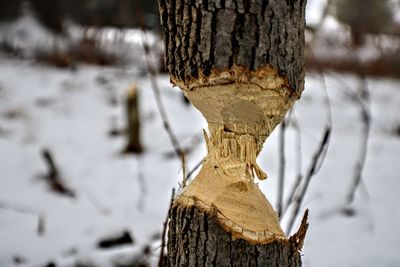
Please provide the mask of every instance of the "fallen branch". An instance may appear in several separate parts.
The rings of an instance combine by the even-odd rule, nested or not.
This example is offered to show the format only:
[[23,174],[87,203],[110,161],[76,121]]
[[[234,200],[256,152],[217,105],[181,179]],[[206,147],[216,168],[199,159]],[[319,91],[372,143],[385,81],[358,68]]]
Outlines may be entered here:
[[128,244],[133,245],[134,243],[134,241],[129,232],[130,231],[125,231],[119,235],[112,237],[106,238],[100,241],[99,242],[97,246],[102,249],[109,249],[114,247],[126,245]]
[[53,157],[50,151],[51,150],[44,148],[41,153],[44,160],[48,167],[48,172],[47,174],[42,176],[48,183],[49,186],[51,190],[62,195],[64,195],[70,197],[75,197],[75,193],[71,189],[66,186],[60,177],[59,172],[59,171],[56,165]]

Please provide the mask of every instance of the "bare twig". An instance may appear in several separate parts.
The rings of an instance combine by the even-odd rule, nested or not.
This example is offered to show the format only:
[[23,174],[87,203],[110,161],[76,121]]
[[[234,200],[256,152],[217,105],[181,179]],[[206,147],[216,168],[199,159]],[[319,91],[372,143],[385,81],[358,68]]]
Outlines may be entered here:
[[365,163],[367,155],[369,135],[370,135],[371,122],[370,95],[367,83],[365,76],[361,72],[360,77],[360,82],[359,93],[354,92],[352,88],[346,83],[341,79],[337,76],[337,80],[340,86],[339,86],[348,97],[353,101],[359,105],[360,109],[361,119],[363,124],[362,128],[363,128],[361,135],[361,145],[359,154],[358,159],[354,168],[353,182],[348,194],[346,198],[346,203],[351,204],[354,199],[355,192],[360,185],[362,185],[365,193],[368,195],[368,193],[364,183],[362,179],[362,173]]
[[292,188],[286,201],[286,203],[282,212],[282,216],[286,212],[289,206],[293,203],[294,199],[295,196],[298,191],[301,184],[303,178],[302,169],[302,159],[301,130],[295,114],[293,109],[291,118],[292,118],[291,122],[292,122],[296,131],[296,143],[297,141],[296,148],[296,165],[297,172],[295,182]]
[[362,175],[366,160],[367,156],[368,146],[369,137],[371,128],[370,101],[370,96],[367,81],[364,75],[360,75],[360,95],[359,99],[361,120],[362,122],[361,144],[357,162],[354,169],[353,181],[347,196],[347,203],[350,204],[353,202],[358,186],[362,183]]
[[140,3],[140,1],[135,1],[136,5],[135,9],[142,31],[142,43],[145,54],[145,59],[147,68],[150,78],[151,85],[156,101],[157,105],[163,124],[163,126],[167,133],[174,149],[176,154],[178,155],[181,160],[182,168],[182,186],[185,187],[186,185],[186,165],[185,154],[177,138],[170,125],[166,110],[163,102],[157,80],[157,73],[156,69],[150,61],[151,55],[151,51],[148,45],[148,41],[147,34],[144,27],[144,20]]
[[195,171],[202,165],[203,161],[203,159],[199,161],[192,170],[189,171],[186,177],[187,182],[188,181]]
[[277,210],[278,216],[280,219],[283,212],[283,202],[284,192],[285,164],[285,136],[286,124],[285,119],[283,119],[280,127],[279,144],[279,166],[278,187],[278,193]]
[[[197,134],[192,136],[189,142],[184,142],[182,143],[187,143],[182,145],[183,150],[186,156],[192,153],[202,141],[202,136],[201,134]],[[167,152],[166,151],[165,156],[168,158],[172,158],[177,156],[175,150],[172,150]]]
[[293,212],[288,224],[287,233],[289,234],[293,226],[295,220],[298,215],[301,206],[310,183],[311,179],[321,168],[325,158],[329,144],[330,136],[332,128],[332,118],[331,105],[329,95],[327,91],[326,82],[323,73],[320,73],[320,77],[322,85],[326,93],[325,103],[326,102],[328,122],[323,132],[320,143],[317,150],[314,154],[309,168],[304,178],[304,182],[301,189],[294,199],[294,207]]
[[169,208],[166,220],[164,221],[162,234],[161,239],[162,239],[160,256],[158,266],[160,267],[164,266],[164,251],[166,243],[166,236],[168,221],[170,217],[170,213],[172,209],[173,202],[175,195],[175,189],[172,189],[172,191]]
[[305,195],[312,177],[317,173],[320,168],[323,156],[327,148],[331,131],[331,127],[326,127],[323,133],[320,144],[317,150],[313,156],[311,164],[309,169],[305,177],[303,186],[301,190],[297,196],[296,196],[294,205],[294,210],[288,225],[287,232],[289,234],[293,226],[295,220],[298,214]]

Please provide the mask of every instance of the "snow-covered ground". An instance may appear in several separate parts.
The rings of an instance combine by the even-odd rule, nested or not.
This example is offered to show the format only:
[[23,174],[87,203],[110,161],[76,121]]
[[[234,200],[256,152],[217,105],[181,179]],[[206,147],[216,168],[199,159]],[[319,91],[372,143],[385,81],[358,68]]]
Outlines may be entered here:
[[[111,266],[117,261],[122,262],[139,253],[146,244],[151,244],[152,260],[156,262],[160,243],[158,238],[167,212],[172,187],[177,188],[181,173],[179,159],[168,157],[173,150],[162,126],[148,78],[130,68],[103,68],[83,66],[74,71],[56,69],[31,62],[2,58],[0,62],[0,266],[14,266],[15,257],[25,260],[26,266],[43,266],[52,260],[59,266],[74,266],[77,262]],[[332,106],[333,132],[326,159],[320,172],[313,178],[302,209],[310,208],[310,226],[304,249],[304,266],[400,266],[399,239],[400,209],[397,204],[400,199],[399,159],[400,137],[393,129],[400,124],[400,82],[393,80],[369,80],[372,105],[372,128],[362,186],[353,205],[355,215],[349,217],[341,213],[352,178],[360,143],[361,123],[358,106],[349,98],[341,83],[356,89],[357,80],[352,76],[327,75],[326,83]],[[303,173],[307,169],[313,152],[318,144],[322,130],[327,121],[326,95],[319,77],[311,75],[306,78],[306,90],[294,109],[302,131]],[[161,76],[158,80],[173,129],[184,146],[190,146],[201,138],[201,129],[206,127],[205,121],[195,109],[183,103],[179,90],[171,87],[167,76]],[[123,137],[110,137],[108,133],[112,128],[123,127],[123,98],[126,90],[134,80],[139,87],[142,124],[142,137],[146,153],[140,156],[124,156],[120,154],[125,142]],[[272,203],[276,203],[278,163],[278,130],[267,141],[258,162],[268,172],[270,179],[259,184]],[[47,172],[47,168],[39,153],[46,147],[52,152],[66,184],[77,193],[75,199],[52,193],[40,176]],[[134,239],[134,245],[112,250],[100,250],[96,246],[100,239],[125,231],[129,231]],[[296,139],[294,127],[290,126],[287,132],[287,169],[288,191],[296,173]],[[188,168],[192,168],[206,153],[202,140],[188,156]],[[38,224],[43,228],[43,234],[38,234]],[[283,221],[284,230],[288,215]]]

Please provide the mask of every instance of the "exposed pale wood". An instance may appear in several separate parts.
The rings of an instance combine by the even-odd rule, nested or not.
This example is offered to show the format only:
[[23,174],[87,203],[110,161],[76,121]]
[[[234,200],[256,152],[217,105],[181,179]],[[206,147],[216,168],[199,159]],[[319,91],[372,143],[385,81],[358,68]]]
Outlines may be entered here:
[[[190,207],[195,206],[207,213],[216,215],[217,220],[226,231],[232,233],[234,237],[242,238],[254,243],[266,243],[286,238],[279,225],[279,221],[275,212],[254,181],[255,176],[262,180],[267,177],[264,171],[257,165],[256,158],[266,138],[281,120],[294,101],[287,86],[286,80],[270,67],[267,66],[259,71],[245,73],[240,71],[215,74],[204,81],[187,84],[186,94],[196,108],[200,110],[209,123],[210,136],[205,133],[208,154],[198,175],[194,180],[176,199],[175,204],[184,207]],[[234,75],[241,72],[240,76]]]

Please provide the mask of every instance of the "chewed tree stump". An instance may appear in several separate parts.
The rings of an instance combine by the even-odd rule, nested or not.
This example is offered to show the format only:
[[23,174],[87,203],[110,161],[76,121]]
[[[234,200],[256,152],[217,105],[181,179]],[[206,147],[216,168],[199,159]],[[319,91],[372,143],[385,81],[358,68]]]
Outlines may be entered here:
[[304,86],[304,20],[305,0],[199,1],[184,1],[160,0],[160,15],[166,51],[166,63],[173,84],[179,86],[190,101],[203,115],[208,122],[209,132],[204,132],[208,153],[197,176],[175,199],[171,208],[168,239],[168,266],[301,266],[300,251],[307,226],[306,220],[300,230],[293,238],[287,238],[282,230],[276,213],[256,184],[255,179],[265,180],[267,176],[255,161],[266,139],[284,117],[287,111],[300,96]]

